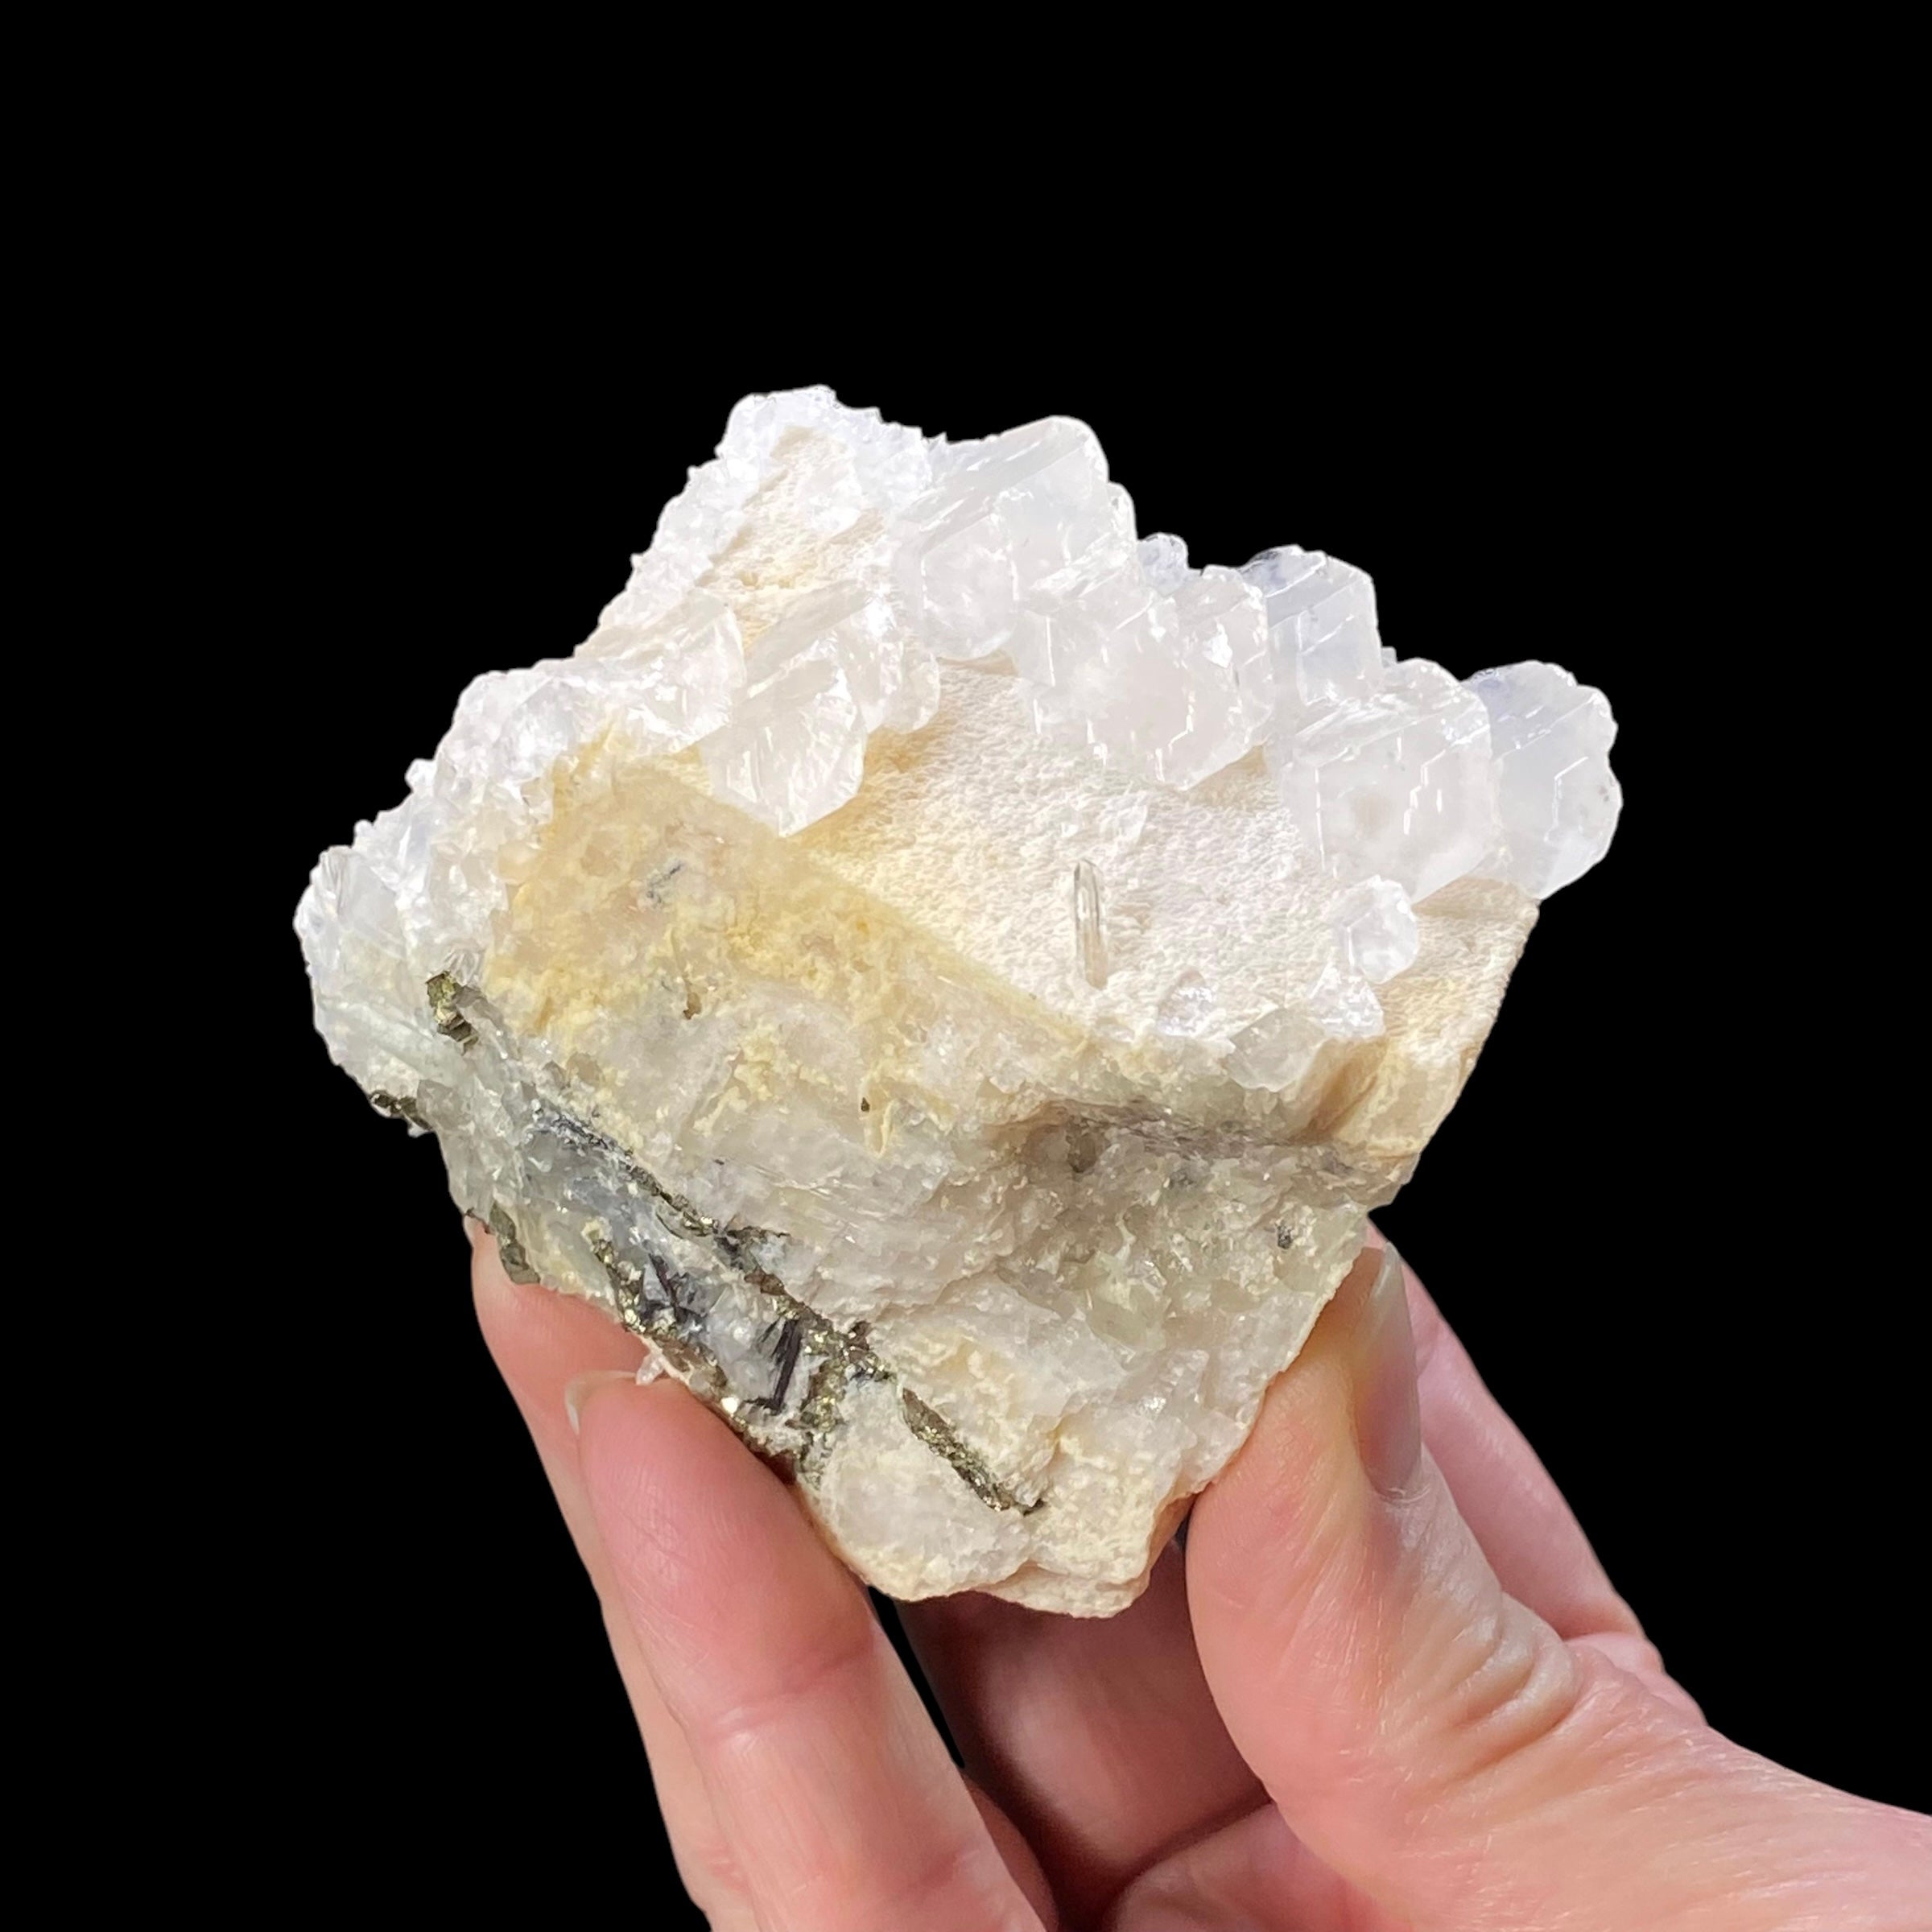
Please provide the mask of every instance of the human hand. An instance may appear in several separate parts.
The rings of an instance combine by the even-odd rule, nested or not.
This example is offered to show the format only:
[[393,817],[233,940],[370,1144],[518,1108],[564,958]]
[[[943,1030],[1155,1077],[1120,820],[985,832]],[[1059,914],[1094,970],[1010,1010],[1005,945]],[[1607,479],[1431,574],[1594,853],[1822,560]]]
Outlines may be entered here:
[[904,1606],[901,1612],[966,1763],[956,1770],[860,1586],[832,1556],[778,1480],[675,1382],[634,1383],[640,1345],[584,1303],[508,1282],[485,1236],[477,1239],[474,1286],[485,1336],[524,1415],[599,1596],[685,1883],[718,1932],[1926,1932],[1932,1925],[1932,1819],[1847,1796],[1774,1765],[1714,1733],[1663,1669],[1546,1472],[1487,1390],[1421,1286],[1384,1250],[1359,1263],[1232,1463],[1195,1503],[1183,1552],[1170,1546],[1137,1604],[1104,1622],[1053,1618],[978,1596]]

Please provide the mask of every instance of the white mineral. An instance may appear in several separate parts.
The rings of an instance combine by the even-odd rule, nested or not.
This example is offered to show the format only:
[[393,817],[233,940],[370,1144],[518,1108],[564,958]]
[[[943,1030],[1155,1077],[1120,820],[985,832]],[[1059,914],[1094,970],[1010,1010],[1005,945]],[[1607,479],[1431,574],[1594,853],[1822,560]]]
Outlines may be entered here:
[[1341,952],[1341,964],[1372,985],[1381,985],[1413,964],[1420,943],[1417,921],[1409,894],[1395,881],[1373,876],[1348,889],[1334,902],[1329,921]]
[[297,916],[322,1033],[379,1107],[440,1137],[458,1203],[492,1224],[512,1272],[597,1302],[761,1449],[786,1463],[831,1543],[873,1584],[908,1598],[976,1587],[1050,1609],[1103,1615],[1129,1603],[1189,1499],[1223,1466],[1467,1075],[1541,898],[1601,857],[1619,809],[1604,698],[1541,663],[1456,679],[1381,646],[1368,576],[1322,554],[1281,548],[1238,570],[1191,568],[1179,539],[1143,538],[1091,431],[1063,418],[954,445],[807,390],[741,402],[592,635],[572,656],[477,680],[434,759],[411,767],[408,798],[323,857]]

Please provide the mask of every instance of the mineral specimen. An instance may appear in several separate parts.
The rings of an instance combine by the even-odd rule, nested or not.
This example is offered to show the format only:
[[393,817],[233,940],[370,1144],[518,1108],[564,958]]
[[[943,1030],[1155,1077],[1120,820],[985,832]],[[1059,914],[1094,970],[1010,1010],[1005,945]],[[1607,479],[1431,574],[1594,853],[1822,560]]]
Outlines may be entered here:
[[1381,646],[1369,578],[1322,554],[1276,549],[1240,569],[1191,568],[1177,539],[1143,538],[1089,431],[1059,418],[983,440],[949,444],[810,390],[742,401],[591,637],[571,656],[477,679],[402,803],[322,857],[298,916],[322,1033],[379,1108],[440,1137],[457,1202],[490,1224],[512,1274],[590,1298],[646,1341],[650,1368],[678,1376],[782,1467],[833,1546],[872,1583],[906,1598],[980,1587],[1035,1607],[1103,1615],[1129,1603],[1188,1500],[1223,1466],[1468,1074],[1542,897],[1600,857],[1618,812],[1604,700],[1542,663],[1456,679]]

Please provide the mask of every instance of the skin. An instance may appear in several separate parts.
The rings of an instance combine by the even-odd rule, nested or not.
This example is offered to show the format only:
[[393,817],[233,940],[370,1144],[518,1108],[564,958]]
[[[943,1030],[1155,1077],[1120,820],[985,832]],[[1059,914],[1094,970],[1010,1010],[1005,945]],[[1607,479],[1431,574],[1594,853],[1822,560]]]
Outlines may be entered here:
[[902,1615],[967,1765],[956,1769],[858,1584],[827,1551],[786,1487],[680,1386],[634,1382],[641,1348],[587,1305],[509,1281],[474,1226],[476,1302],[486,1341],[524,1416],[599,1597],[687,1889],[720,1932],[1923,1932],[1932,1925],[1932,1819],[1852,1798],[1774,1765],[1719,1736],[1668,1674],[1534,1452],[1495,1402],[1426,1294],[1392,1254],[1365,1254],[1232,1463],[1195,1505],[1184,1545],[1169,1547],[1138,1604],[1104,1622],[1055,1618],[976,1596],[906,1606]]

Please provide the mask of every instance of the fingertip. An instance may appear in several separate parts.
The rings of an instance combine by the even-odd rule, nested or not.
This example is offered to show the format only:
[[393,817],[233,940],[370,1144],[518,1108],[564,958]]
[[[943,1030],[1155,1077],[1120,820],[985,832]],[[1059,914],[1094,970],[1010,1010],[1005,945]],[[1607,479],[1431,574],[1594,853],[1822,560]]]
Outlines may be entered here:
[[[563,1394],[576,1378],[601,1371],[623,1371],[634,1376],[643,1356],[642,1344],[602,1310],[582,1298],[556,1292],[540,1284],[513,1281],[502,1265],[496,1239],[485,1229],[475,1243],[472,1268],[473,1301],[477,1322],[489,1354],[542,1441],[547,1430],[567,1423]],[[562,1447],[560,1439],[552,1438],[551,1447]]]
[[481,1290],[488,1275],[502,1276],[501,1264],[494,1236],[473,1216],[465,1214],[461,1223],[473,1252],[473,1281]]
[[498,1242],[493,1233],[467,1216],[464,1222],[472,1247],[472,1289],[480,1315],[486,1319],[491,1315],[515,1307],[522,1296],[531,1291],[528,1286],[513,1282],[503,1265]]
[[[778,1556],[797,1538],[816,1544],[778,1478],[748,1450],[722,1418],[673,1377],[646,1382],[612,1379],[583,1389],[578,1406],[579,1460],[593,1509],[613,1548],[625,1552],[625,1567],[675,1608],[687,1596],[701,1598],[726,1579],[734,1584],[750,1563]],[[808,1560],[823,1548],[803,1552]]]
[[[695,1455],[701,1463],[721,1448],[737,1448],[728,1426],[681,1383],[667,1375],[640,1383],[634,1376],[589,1372],[576,1378],[568,1393],[575,1403],[576,1432],[588,1458],[594,1452],[598,1460],[663,1468],[668,1480],[694,1480],[699,1472],[694,1469],[686,1479],[681,1465]],[[710,1439],[714,1431],[727,1439],[722,1446]]]
[[637,1373],[627,1368],[596,1368],[572,1377],[564,1388],[562,1399],[565,1414],[573,1435],[581,1435],[582,1413],[584,1404],[599,1388],[613,1385],[635,1384]]

